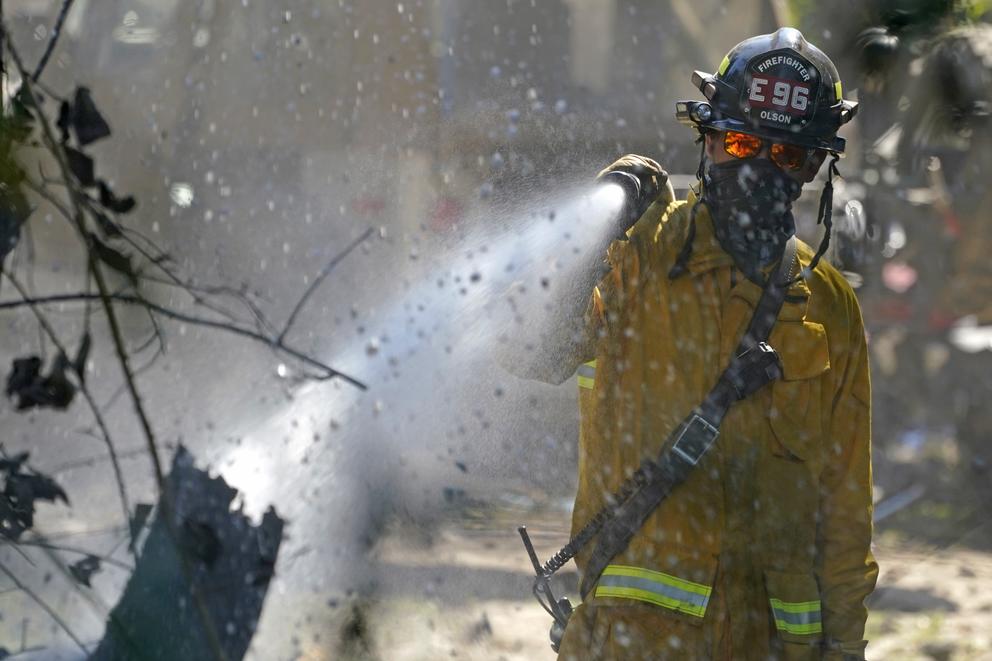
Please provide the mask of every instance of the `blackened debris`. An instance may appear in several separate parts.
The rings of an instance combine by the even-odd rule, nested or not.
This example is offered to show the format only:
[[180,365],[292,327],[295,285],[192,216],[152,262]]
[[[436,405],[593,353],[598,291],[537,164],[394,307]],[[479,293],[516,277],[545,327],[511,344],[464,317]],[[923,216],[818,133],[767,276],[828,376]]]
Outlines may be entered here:
[[33,527],[36,501],[56,502],[60,500],[67,504],[70,502],[64,490],[51,478],[27,467],[28,452],[0,460],[0,476],[3,480],[3,489],[0,495],[0,535],[15,541],[27,530]]
[[19,142],[28,138],[33,131],[35,120],[31,107],[33,103],[26,86],[21,86],[12,99],[11,103],[12,113],[5,123],[7,134],[13,141]]
[[[195,467],[192,456],[180,446],[167,481],[172,521],[168,528],[162,514],[167,510],[160,501],[136,568],[121,599],[110,616],[115,625],[110,627],[90,661],[104,661],[140,658],[152,661],[214,658],[192,591],[200,594],[228,661],[242,660],[254,633],[280,548],[284,523],[270,507],[257,527],[239,511],[230,511],[237,492],[220,477],[214,478]],[[146,508],[139,505],[131,525],[148,516]],[[184,557],[192,580],[187,580],[180,557]],[[134,641],[140,641],[140,650],[133,649]]]
[[99,558],[93,555],[89,555],[69,566],[69,571],[75,580],[82,585],[87,587],[91,587],[91,579],[94,574],[100,571],[101,567],[101,562]]
[[112,220],[105,214],[101,212],[95,212],[93,216],[102,233],[109,238],[114,238],[122,236],[123,233],[119,225]]
[[131,539],[136,539],[138,535],[144,527],[154,507],[151,504],[140,503],[135,506],[135,510],[129,522],[130,535]]
[[129,257],[120,251],[103,242],[94,234],[90,232],[89,237],[94,253],[99,260],[111,268],[126,276],[133,284],[137,284],[137,274]]
[[0,471],[11,472],[19,471],[22,465],[25,464],[29,456],[29,452],[25,451],[11,457],[4,457],[0,458]]
[[491,637],[493,632],[491,624],[486,613],[484,611],[480,619],[470,627],[468,634],[469,642],[477,643],[483,640]]
[[17,401],[16,408],[21,411],[37,407],[64,410],[70,405],[76,393],[76,386],[69,381],[66,371],[73,363],[63,354],[59,353],[54,360],[48,375],[41,375],[41,358],[37,356],[15,359],[7,379],[6,395]]
[[96,184],[95,173],[95,167],[93,159],[81,151],[67,146],[63,146],[67,159],[67,164],[70,171],[79,184],[84,187],[90,187]]
[[75,358],[73,362],[73,367],[81,382],[85,380],[85,368],[86,364],[92,344],[92,339],[90,333],[86,331],[82,338]]
[[379,658],[374,645],[370,632],[364,605],[356,603],[354,604],[342,629],[337,651],[339,658],[352,659],[361,659],[371,661]]
[[98,183],[100,204],[108,210],[118,214],[126,214],[133,210],[136,205],[136,201],[134,197],[129,195],[119,198],[109,187],[105,181],[101,180]]
[[181,532],[181,542],[186,553],[190,556],[205,563],[208,567],[212,567],[221,553],[221,543],[216,531],[207,523],[187,519],[183,521]]
[[[42,362],[39,356],[30,356],[25,358],[15,359],[12,364],[11,370],[7,378],[6,393],[8,397],[20,396],[25,392],[34,387],[41,377],[40,372]],[[29,408],[19,404],[18,409]]]
[[60,103],[59,113],[57,118],[56,125],[60,132],[60,140],[64,145],[69,139],[70,135],[69,131],[72,120],[72,107],[69,101],[65,100]]
[[[67,125],[72,127],[79,145],[84,146],[111,135],[111,129],[95,105],[90,91],[87,87],[81,86],[76,89],[73,101],[67,112]],[[62,127],[62,108],[60,108],[60,130]]]

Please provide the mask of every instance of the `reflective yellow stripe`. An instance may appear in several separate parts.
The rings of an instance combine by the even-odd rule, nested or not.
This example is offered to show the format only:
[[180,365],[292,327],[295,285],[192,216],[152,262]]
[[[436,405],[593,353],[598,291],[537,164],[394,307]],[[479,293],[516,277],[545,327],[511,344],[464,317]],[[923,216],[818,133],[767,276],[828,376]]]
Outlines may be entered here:
[[804,635],[817,634],[822,632],[821,606],[819,601],[797,602],[784,602],[775,598],[769,598],[778,630],[795,635]]
[[723,59],[718,69],[718,75],[723,75],[726,71],[730,64],[729,52]]
[[842,82],[839,80],[835,82],[834,90],[835,88],[835,100],[839,101],[843,98],[843,93]]
[[591,389],[594,387],[595,379],[596,361],[594,360],[580,366],[577,371],[578,382],[579,388]]
[[618,565],[610,565],[604,571],[597,585],[595,597],[607,597],[624,598],[646,602],[702,618],[704,616],[712,590],[711,587],[689,581],[664,573],[640,568]]

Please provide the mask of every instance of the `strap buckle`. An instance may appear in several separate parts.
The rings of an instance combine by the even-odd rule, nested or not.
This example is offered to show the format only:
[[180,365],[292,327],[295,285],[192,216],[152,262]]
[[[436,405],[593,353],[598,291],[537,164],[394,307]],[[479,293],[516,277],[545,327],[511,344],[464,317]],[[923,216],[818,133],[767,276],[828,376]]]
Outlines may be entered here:
[[719,435],[719,429],[695,412],[683,426],[672,447],[673,451],[692,466],[695,466],[716,440]]
[[741,353],[726,372],[725,376],[736,392],[737,400],[743,400],[769,383],[782,377],[783,372],[780,359],[775,349],[765,342],[761,342]]

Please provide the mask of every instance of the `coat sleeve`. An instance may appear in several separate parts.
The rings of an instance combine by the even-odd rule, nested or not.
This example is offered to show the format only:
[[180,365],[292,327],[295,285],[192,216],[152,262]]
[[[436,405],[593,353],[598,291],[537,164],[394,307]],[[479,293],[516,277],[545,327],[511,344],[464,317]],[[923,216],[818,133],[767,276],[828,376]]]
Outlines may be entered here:
[[820,585],[825,649],[824,660],[863,659],[865,646],[864,633],[867,611],[864,601],[873,590],[878,576],[878,567],[871,551],[873,506],[872,502],[870,386],[867,345],[861,314],[856,300],[851,291],[846,312],[849,335],[831,353],[838,380],[835,384],[830,429],[820,481],[820,502],[817,535],[817,577]]
[[[572,376],[580,365],[593,359],[597,342],[618,316],[625,295],[624,282],[637,270],[637,247],[659,222],[660,215],[675,201],[674,191],[667,174],[658,163],[647,157],[628,154],[601,171],[596,180],[610,172],[619,171],[634,174],[642,185],[641,198],[636,206],[638,219],[626,232],[626,236],[611,242],[609,246],[589,251],[591,259],[587,269],[582,269],[559,290],[551,293],[555,298],[556,316],[549,324],[526,327],[527,320],[520,320],[518,333],[500,349],[496,350],[496,360],[508,371],[520,377],[558,385]],[[506,299],[512,303],[514,286]]]
[[595,358],[596,345],[601,336],[606,334],[610,325],[615,324],[619,316],[619,308],[623,301],[625,273],[631,268],[629,263],[634,257],[634,251],[630,240],[617,240],[610,245],[604,265],[605,272],[588,297],[588,302],[581,323],[581,328],[571,338],[560,340],[559,345],[564,349],[560,357],[562,374],[569,376],[575,372],[579,365]]
[[662,214],[675,200],[674,189],[664,169],[654,159],[634,154],[627,154],[597,174],[597,182],[609,173],[617,171],[635,174],[642,183],[642,197],[637,206],[637,221],[626,230],[625,236],[612,242],[608,247],[602,267],[602,276],[592,290],[582,321],[581,337],[571,345],[569,359],[570,374],[582,363],[594,359],[597,340],[617,321],[626,295],[625,281],[635,277],[639,266],[638,249],[644,242],[645,237],[658,223]]
[[[597,342],[607,331],[608,326],[616,320],[625,295],[624,282],[637,259],[633,245],[638,240],[629,233],[626,239],[613,241],[595,268],[593,278],[586,284],[565,293],[565,300],[561,301],[559,318],[544,329],[538,328],[539,337],[515,337],[512,347],[496,352],[496,359],[505,369],[519,377],[554,384],[561,384],[574,374],[579,365],[594,359]],[[535,329],[526,329],[521,319],[521,336]]]

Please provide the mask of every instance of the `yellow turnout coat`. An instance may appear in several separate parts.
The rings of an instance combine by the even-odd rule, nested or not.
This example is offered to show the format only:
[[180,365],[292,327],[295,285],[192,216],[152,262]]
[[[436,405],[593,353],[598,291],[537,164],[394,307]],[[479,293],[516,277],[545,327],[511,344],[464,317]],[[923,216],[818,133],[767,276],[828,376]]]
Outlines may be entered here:
[[[823,261],[807,279],[792,285],[769,341],[780,354],[785,376],[730,409],[716,444],[688,478],[653,513],[625,551],[614,559],[567,626],[558,660],[637,659],[842,659],[845,653],[860,659],[864,649],[865,598],[874,587],[878,569],[870,550],[872,506],[870,455],[870,389],[866,341],[859,306],[851,288],[836,270]],[[577,357],[581,418],[578,491],[574,508],[573,533],[588,521],[647,455],[655,457],[664,439],[704,397],[729,362],[762,291],[742,275],[716,241],[707,208],[700,206],[688,274],[670,281],[667,274],[685,240],[695,195],[678,202],[668,187],[628,233],[628,240],[613,242],[607,255],[612,269],[594,291],[587,316],[588,341],[582,355]],[[804,267],[814,252],[802,242],[797,255]],[[595,541],[576,560],[582,572]]]

